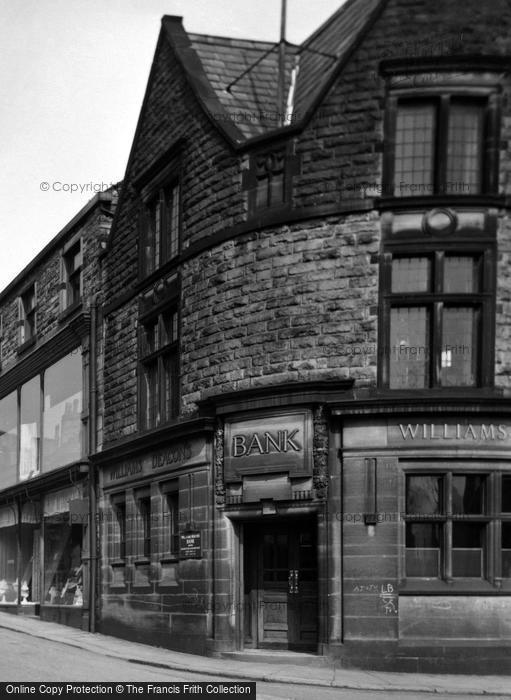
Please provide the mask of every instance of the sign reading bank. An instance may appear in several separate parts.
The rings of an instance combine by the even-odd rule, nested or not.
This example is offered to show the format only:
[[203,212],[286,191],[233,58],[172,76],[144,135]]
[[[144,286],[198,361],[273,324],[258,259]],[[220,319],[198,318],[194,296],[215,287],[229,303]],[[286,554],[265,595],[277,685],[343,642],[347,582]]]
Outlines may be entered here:
[[248,419],[226,422],[225,429],[224,459],[225,481],[241,481],[244,474],[279,472],[285,472],[291,475],[309,475],[312,471],[312,417],[309,411],[302,410],[282,413],[278,412],[259,414]]

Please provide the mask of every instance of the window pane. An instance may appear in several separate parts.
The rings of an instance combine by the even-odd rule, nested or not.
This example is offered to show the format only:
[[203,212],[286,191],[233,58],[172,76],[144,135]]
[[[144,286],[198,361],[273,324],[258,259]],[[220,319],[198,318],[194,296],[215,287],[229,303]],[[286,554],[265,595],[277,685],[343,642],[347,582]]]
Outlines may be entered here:
[[454,514],[481,514],[485,512],[484,503],[484,494],[485,476],[452,475],[452,509]]
[[143,415],[142,416],[144,427],[148,428],[156,426],[159,420],[158,409],[157,382],[157,362],[155,362],[145,364],[142,369],[142,387],[141,394]]
[[431,260],[426,257],[416,257],[412,258],[401,258],[393,259],[392,264],[392,292],[423,292],[430,291],[431,277]]
[[472,257],[446,256],[444,262],[444,271],[443,290],[447,293],[473,293],[479,291],[479,259]]
[[452,572],[454,577],[482,577],[483,573],[483,547],[484,525],[477,523],[459,523],[453,522]]
[[277,205],[283,202],[284,198],[284,173],[278,173],[273,176],[270,180],[270,191],[271,205]]
[[471,103],[453,101],[450,106],[449,123],[447,165],[447,181],[445,185],[445,193],[450,194],[454,193],[463,194],[477,194],[481,192],[482,157],[483,147],[483,126],[484,106]]
[[439,514],[442,510],[442,496],[441,491],[442,477],[424,475],[416,476],[406,476],[406,511],[407,515],[428,514]]
[[429,342],[430,330],[429,311],[424,307],[398,307],[391,309],[390,350],[389,356],[390,368],[390,388],[424,388],[429,386]]
[[406,575],[410,577],[438,577],[440,573],[440,525],[435,523],[406,523]]
[[269,175],[264,176],[266,177],[258,178],[257,182],[256,191],[256,208],[266,208],[269,203]]
[[502,512],[511,513],[511,476],[502,476]]
[[0,603],[14,603],[18,597],[17,582],[17,530],[15,512],[15,507],[4,506],[0,510]]
[[407,196],[433,194],[434,142],[434,133],[436,108],[434,104],[422,102],[408,105],[401,105],[398,110],[396,128],[395,165],[394,174],[395,196]]
[[40,422],[40,378],[38,375],[21,387],[21,402],[20,435],[20,479],[26,479],[35,475],[39,472],[39,462]]
[[472,307],[444,307],[442,319],[442,337],[440,382],[441,386],[475,386],[477,374],[478,340],[478,312]]
[[502,576],[505,578],[511,578],[511,522],[502,523]]
[[17,413],[17,393],[16,391],[3,398],[0,402],[0,485],[3,486],[13,485],[17,480],[17,440],[18,436],[17,423],[18,418]]
[[83,391],[82,390],[82,360],[81,351],[77,350],[59,361],[44,372],[43,448],[43,471],[53,469],[79,459],[82,455],[82,437],[81,420]]
[[83,605],[83,576],[82,555],[83,525],[69,524],[69,514],[61,513],[55,516],[46,518],[44,528],[44,557],[45,561],[44,576],[44,582],[45,602],[54,605]]
[[166,227],[165,235],[166,237],[166,259],[168,260],[175,256],[179,251],[179,185],[175,184],[167,188],[165,195]]
[[173,354],[168,354],[163,359],[163,384],[165,411],[165,416],[164,420],[170,419],[176,415],[177,411],[177,357]]

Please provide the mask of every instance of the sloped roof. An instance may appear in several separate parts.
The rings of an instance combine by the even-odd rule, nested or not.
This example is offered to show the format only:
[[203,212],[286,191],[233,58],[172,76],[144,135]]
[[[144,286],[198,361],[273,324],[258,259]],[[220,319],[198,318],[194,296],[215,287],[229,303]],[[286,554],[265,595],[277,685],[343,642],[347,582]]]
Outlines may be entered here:
[[[165,16],[163,22],[167,29],[168,37],[194,88],[210,116],[232,141],[239,144],[249,139],[266,134],[279,127],[277,99],[278,69],[278,45],[269,42],[187,33],[182,29],[181,18]],[[285,97],[290,91],[293,66],[299,66],[294,93],[292,125],[304,120],[342,62],[372,19],[374,12],[387,0],[349,0],[300,46],[286,43]]]
[[[269,129],[278,126],[275,115],[276,96],[278,69],[278,46],[267,42],[193,34],[188,34],[192,46],[199,56],[206,74],[218,98],[244,135],[248,138],[264,133]],[[291,72],[297,48],[288,44],[286,51],[286,73],[285,94],[288,94]]]
[[351,48],[370,19],[374,10],[381,4],[381,0],[349,0],[302,44],[299,50],[300,57],[299,70],[294,103],[298,118],[302,117],[326,84],[340,62]]

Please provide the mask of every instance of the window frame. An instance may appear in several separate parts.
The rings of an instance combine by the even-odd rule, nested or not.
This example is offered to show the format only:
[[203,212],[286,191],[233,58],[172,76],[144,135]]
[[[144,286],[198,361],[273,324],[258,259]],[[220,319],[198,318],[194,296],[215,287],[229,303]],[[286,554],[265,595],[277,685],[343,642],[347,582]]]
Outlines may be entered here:
[[136,520],[137,527],[136,532],[136,560],[143,561],[151,559],[153,545],[152,528],[152,501],[150,489],[149,487],[135,491],[135,502],[137,519]]
[[[467,459],[464,463],[432,460],[427,463],[403,460],[401,464],[401,501],[402,555],[400,559],[400,592],[413,594],[424,593],[460,592],[473,593],[503,592],[509,595],[511,591],[511,577],[502,577],[502,523],[511,523],[511,512],[502,511],[502,486],[504,477],[511,477],[511,464],[497,463],[489,466],[487,462],[473,461]],[[409,522],[431,523],[436,522],[442,525],[439,539],[440,577],[418,577],[406,575],[406,527]],[[484,523],[485,529],[483,537],[482,552],[483,560],[481,577],[456,577],[452,575],[452,523]],[[442,477],[447,498],[442,505],[442,512],[438,514],[425,514],[421,519],[407,514],[406,489],[406,479],[410,476],[435,476]],[[452,512],[451,490],[452,476],[483,476],[485,481],[483,514],[456,514]]]
[[[498,194],[498,166],[500,130],[500,98],[498,84],[483,85],[483,81],[468,81],[466,77],[471,75],[472,71],[471,67],[463,67],[464,72],[460,74],[459,67],[456,72],[440,65],[422,68],[418,66],[412,68],[413,75],[410,75],[410,66],[400,66],[401,61],[391,61],[384,64],[394,64],[391,69],[384,65],[381,71],[388,77],[384,127],[384,133],[382,199],[405,202],[416,197],[443,198],[493,197]],[[396,127],[399,103],[437,101],[439,106],[435,122],[434,159],[433,165],[434,191],[426,193],[415,193],[403,196],[395,190]],[[481,150],[482,160],[480,176],[481,186],[479,193],[461,192],[446,193],[438,190],[447,173],[448,131],[450,104],[453,100],[485,102]],[[426,87],[417,86],[417,78],[431,76],[433,70],[438,72],[433,73],[435,80]]]
[[[427,237],[423,233],[421,237],[411,235],[407,243],[405,238],[385,243],[380,265],[378,363],[378,387],[392,392],[424,392],[433,390],[443,393],[476,390],[494,386],[494,360],[496,272],[496,247],[493,241],[476,238],[453,236],[439,236]],[[391,312],[393,308],[423,306],[431,308],[430,336],[428,346],[430,355],[429,362],[429,386],[417,388],[390,386],[391,338]],[[477,342],[479,356],[474,386],[464,384],[447,386],[440,384],[441,370],[442,336],[441,316],[444,308],[456,304],[480,308],[480,319]],[[430,257],[432,261],[432,290],[428,292],[392,292],[392,260],[401,257]],[[462,257],[480,257],[480,291],[469,293],[444,293],[440,286],[443,275],[443,261],[447,255]]]
[[[288,142],[260,148],[249,154],[248,159],[248,167],[243,172],[242,187],[247,193],[248,219],[259,217],[263,219],[270,218],[276,213],[280,213],[292,208],[293,176],[300,174],[300,156],[292,152],[292,145]],[[271,191],[271,177],[267,177],[267,200],[265,206],[258,206],[257,200],[258,180],[264,178],[258,178],[257,169],[257,160],[275,156],[280,155],[283,160],[282,173],[283,177],[282,190],[282,201],[274,202],[268,199],[268,195]]]
[[[20,294],[18,300],[18,324],[19,328],[18,347],[18,351],[22,350],[36,342],[37,336],[37,308],[38,304],[37,289],[37,283],[35,282],[25,287]],[[33,302],[30,307],[28,303],[30,297],[32,297]]]
[[[179,558],[179,525],[180,521],[179,514],[180,499],[179,488],[179,480],[176,478],[160,484],[160,489],[162,501],[162,533],[161,560],[175,560]],[[171,506],[169,501],[174,501]],[[170,515],[167,522],[167,514]]]
[[[77,307],[82,302],[83,294],[83,244],[81,236],[69,242],[65,247],[62,253],[62,289],[63,293],[62,300],[62,311]],[[75,265],[75,261],[77,250],[80,257],[78,265]],[[75,297],[76,281],[78,279],[78,296]]]
[[[180,317],[177,299],[139,319],[139,338],[138,342],[139,352],[138,372],[139,376],[139,412],[139,421],[140,429],[144,431],[159,428],[176,420],[179,414],[180,388]],[[149,352],[145,347],[146,328],[151,325],[157,327],[157,333],[160,338],[167,333],[165,319],[171,316],[172,330],[176,336]],[[147,394],[145,382],[149,367],[156,367],[153,390],[155,397],[153,402],[155,409],[155,416],[151,419],[147,398]],[[175,390],[171,393],[170,406],[167,407],[165,390],[166,380],[170,380]],[[170,362],[171,366],[170,373],[166,370],[166,362]],[[174,318],[176,325],[174,330]]]
[[[175,263],[178,259],[181,252],[182,240],[182,198],[181,177],[176,170],[172,175],[145,190],[142,194],[142,200],[139,218],[139,278],[144,279],[154,274],[166,265]],[[176,226],[172,227],[174,207],[177,198],[177,207]],[[147,254],[150,250],[151,260],[151,266],[147,265]],[[167,196],[169,192],[173,193],[169,205]],[[156,210],[155,219],[152,222],[153,210]]]

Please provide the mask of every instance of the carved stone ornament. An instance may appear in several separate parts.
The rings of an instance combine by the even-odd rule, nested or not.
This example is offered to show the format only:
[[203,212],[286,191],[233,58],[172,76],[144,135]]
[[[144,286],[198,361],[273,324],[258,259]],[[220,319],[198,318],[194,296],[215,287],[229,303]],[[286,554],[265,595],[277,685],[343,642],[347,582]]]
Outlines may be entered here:
[[317,497],[321,499],[326,499],[328,494],[328,421],[324,405],[320,405],[314,410],[313,417],[313,427],[314,431],[313,444],[313,484]]
[[215,483],[216,505],[225,505],[224,463],[224,428],[222,418],[217,418],[217,422],[215,430],[215,451],[214,455],[215,473]]

